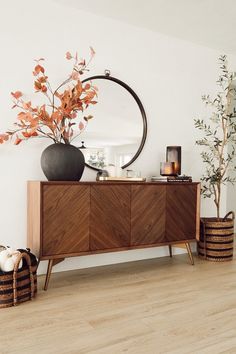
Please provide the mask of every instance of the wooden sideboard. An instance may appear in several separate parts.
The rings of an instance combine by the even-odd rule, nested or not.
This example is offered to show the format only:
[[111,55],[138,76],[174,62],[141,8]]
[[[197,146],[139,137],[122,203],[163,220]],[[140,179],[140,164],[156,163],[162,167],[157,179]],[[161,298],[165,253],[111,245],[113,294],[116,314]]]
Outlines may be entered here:
[[28,246],[40,260],[49,260],[44,290],[47,289],[51,272],[53,266],[68,257],[141,248],[168,245],[171,254],[171,245],[185,243],[191,260],[191,251],[188,243],[199,237],[199,229],[200,219],[199,215],[200,183],[172,182],[165,183],[131,182],[50,182],[28,181]]

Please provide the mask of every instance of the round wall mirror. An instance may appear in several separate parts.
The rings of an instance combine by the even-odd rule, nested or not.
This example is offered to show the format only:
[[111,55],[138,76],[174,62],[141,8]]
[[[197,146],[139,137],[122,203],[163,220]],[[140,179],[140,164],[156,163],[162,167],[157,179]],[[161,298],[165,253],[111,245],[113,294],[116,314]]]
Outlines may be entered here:
[[85,161],[87,166],[95,170],[106,169],[107,166],[117,166],[123,169],[127,167],[136,160],[143,148],[146,139],[147,131],[147,121],[145,111],[141,102],[136,93],[125,83],[107,74],[86,78],[83,82],[91,81],[93,85],[98,87],[98,104],[89,107],[86,111],[86,116],[91,115],[95,118],[90,119],[83,134],[80,148],[85,157]]

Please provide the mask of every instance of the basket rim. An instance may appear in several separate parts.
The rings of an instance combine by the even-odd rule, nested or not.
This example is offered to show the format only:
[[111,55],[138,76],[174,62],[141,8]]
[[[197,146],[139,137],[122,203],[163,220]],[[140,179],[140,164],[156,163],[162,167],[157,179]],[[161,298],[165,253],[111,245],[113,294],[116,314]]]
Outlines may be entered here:
[[221,223],[230,222],[234,222],[234,219],[229,218],[225,218],[209,217],[201,217],[200,220],[204,222],[221,222],[219,223],[223,222]]

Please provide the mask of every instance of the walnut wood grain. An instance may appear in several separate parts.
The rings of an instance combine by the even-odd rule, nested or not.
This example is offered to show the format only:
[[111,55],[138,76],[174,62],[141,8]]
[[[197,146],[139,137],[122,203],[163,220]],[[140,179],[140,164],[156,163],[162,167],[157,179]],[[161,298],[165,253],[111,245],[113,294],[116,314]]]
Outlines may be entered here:
[[200,217],[200,183],[155,183],[149,182],[145,183],[95,182],[43,182],[33,181],[28,183],[28,245],[40,260],[50,260],[48,275],[47,287],[52,266],[63,258],[101,253],[161,246],[173,245],[193,241],[198,237]]
[[[179,241],[166,241],[153,244],[139,245],[135,245],[131,246],[131,245],[106,249],[102,249],[85,251],[73,253],[67,253],[58,255],[48,256],[42,256],[39,258],[43,261],[44,260],[54,259],[53,260],[57,259],[73,257],[82,256],[92,255],[96,254],[109,253],[125,251],[141,249],[158,247],[171,245],[174,246],[172,247],[177,246],[177,248],[182,248],[186,249],[184,243],[190,242],[194,242],[195,238],[191,239],[187,239]],[[182,247],[179,247],[180,243],[181,242]]]
[[166,202],[166,241],[175,241],[187,239],[191,240],[196,237],[196,224],[197,206],[196,202],[197,198],[197,185],[171,185],[167,187]]
[[90,250],[107,249],[112,249],[131,245],[130,244],[130,194],[131,189],[129,185],[95,185],[91,187],[91,203],[90,246]]
[[158,243],[164,241],[165,237],[165,220],[166,198],[166,186],[160,185],[149,185],[144,187],[141,185],[133,185],[131,191],[132,189],[131,206],[131,245],[138,245],[153,244]]
[[200,239],[200,203],[201,191],[201,187],[200,183],[195,187],[197,188],[196,203],[196,240],[199,241]]
[[89,250],[89,224],[90,202],[90,186],[72,185],[44,185],[43,190],[42,229],[42,255],[46,256],[80,252]]
[[41,183],[37,181],[35,182],[28,182],[27,185],[27,245],[34,254],[38,257],[40,257],[41,245],[40,234],[41,228],[40,230],[41,210]]

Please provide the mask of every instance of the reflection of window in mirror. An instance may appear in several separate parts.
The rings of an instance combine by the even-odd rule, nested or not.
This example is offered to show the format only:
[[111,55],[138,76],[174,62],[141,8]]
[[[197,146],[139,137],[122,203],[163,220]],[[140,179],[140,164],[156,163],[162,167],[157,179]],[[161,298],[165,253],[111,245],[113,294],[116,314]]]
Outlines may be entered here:
[[122,166],[129,162],[132,159],[133,155],[134,154],[119,154],[117,157],[118,162],[119,160],[118,166]]

